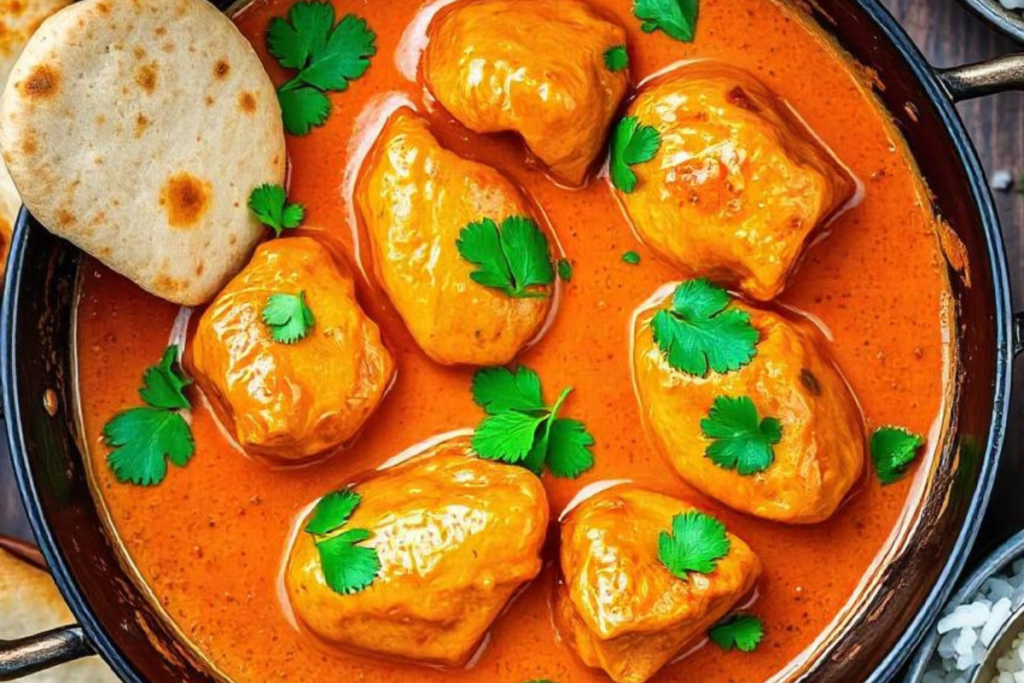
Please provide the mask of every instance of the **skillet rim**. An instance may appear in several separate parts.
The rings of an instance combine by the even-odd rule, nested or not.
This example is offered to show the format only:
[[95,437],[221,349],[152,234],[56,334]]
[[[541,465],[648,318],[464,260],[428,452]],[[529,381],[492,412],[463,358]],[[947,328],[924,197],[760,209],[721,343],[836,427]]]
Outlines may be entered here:
[[[948,92],[943,87],[934,70],[888,10],[874,0],[850,0],[872,21],[871,32],[885,39],[907,67],[933,106],[947,131],[950,145],[964,169],[972,205],[976,208],[991,273],[995,338],[992,413],[978,480],[958,536],[939,575],[909,625],[863,683],[880,683],[890,680],[901,666],[907,663],[953,591],[979,533],[990,499],[1005,439],[1011,388],[1013,320],[1008,269],[999,220],[988,184],[974,146]],[[0,316],[0,377],[7,436],[19,490],[35,536],[60,591],[93,647],[121,679],[134,683],[146,683],[97,618],[83,591],[70,574],[64,550],[57,542],[44,515],[39,492],[29,464],[18,391],[16,334],[18,306],[22,298],[21,279],[30,228],[41,229],[25,208],[21,208],[12,238]],[[825,657],[835,646],[829,645],[821,654]],[[827,24],[821,29],[832,33]]]

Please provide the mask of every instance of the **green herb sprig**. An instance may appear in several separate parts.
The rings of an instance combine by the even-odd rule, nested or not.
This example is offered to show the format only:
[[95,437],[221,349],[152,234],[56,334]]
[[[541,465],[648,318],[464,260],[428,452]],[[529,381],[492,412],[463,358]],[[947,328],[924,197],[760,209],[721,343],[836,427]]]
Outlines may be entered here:
[[520,298],[544,298],[548,293],[535,289],[553,284],[555,276],[546,236],[532,219],[522,216],[512,216],[503,220],[500,227],[490,217],[468,225],[462,229],[456,244],[461,257],[478,268],[470,274],[471,279],[481,285],[498,290],[511,297]]
[[376,35],[362,18],[352,14],[345,15],[335,26],[335,10],[329,2],[298,2],[290,8],[287,20],[275,17],[267,32],[268,50],[284,68],[296,71],[295,76],[278,89],[278,97],[282,110],[285,129],[291,134],[301,136],[309,134],[312,128],[324,125],[333,106],[325,93],[346,91],[351,81],[362,77],[370,66],[370,58],[376,54]]
[[887,426],[877,429],[872,435],[870,441],[870,450],[875,470],[880,481],[886,486],[902,479],[907,473],[925,442],[924,438],[901,427]]
[[104,426],[102,434],[105,444],[112,449],[107,457],[108,465],[119,482],[143,486],[156,486],[167,476],[167,460],[179,467],[184,467],[194,454],[195,446],[190,427],[180,411],[190,409],[191,405],[183,390],[192,382],[177,368],[178,346],[172,345],[165,350],[160,363],[147,369],[139,393],[146,406],[127,409],[117,414]]
[[337,593],[347,595],[359,592],[370,586],[381,570],[379,554],[376,548],[358,545],[371,537],[371,533],[365,529],[358,528],[341,531],[362,501],[360,494],[350,488],[326,494],[317,504],[311,517],[304,530],[313,537],[320,557],[324,579],[330,589]]
[[658,557],[662,564],[678,578],[685,580],[690,573],[709,574],[716,570],[717,562],[728,555],[731,545],[724,525],[714,517],[702,512],[692,510],[673,517],[671,531],[662,531],[658,540]]
[[652,318],[651,326],[655,341],[673,368],[694,376],[705,377],[710,370],[722,374],[740,369],[749,363],[757,355],[756,347],[760,337],[758,330],[751,325],[748,312],[732,307],[732,300],[728,292],[703,278],[681,283],[675,291],[670,308],[660,311]]
[[746,396],[734,397],[721,396],[715,399],[707,417],[701,420],[700,427],[705,437],[711,440],[705,452],[706,457],[723,469],[735,470],[742,476],[749,476],[766,470],[774,460],[773,446],[778,444],[782,437],[782,426],[778,419],[771,417],[760,419],[754,401]]
[[694,41],[699,10],[699,0],[635,0],[633,12],[636,17],[642,21],[641,28],[647,34],[659,29],[675,40],[686,42]]
[[614,187],[627,194],[633,193],[639,180],[631,167],[653,160],[661,146],[660,134],[653,126],[641,124],[636,116],[625,116],[616,126],[612,135],[609,168],[610,179]]
[[280,237],[283,231],[299,228],[305,216],[305,208],[300,204],[288,202],[285,189],[281,185],[265,184],[254,188],[250,195],[248,203],[249,208],[263,224],[273,230],[276,237]]
[[720,622],[709,630],[709,638],[724,651],[735,649],[745,653],[754,652],[764,637],[764,628],[762,620],[757,616],[746,614],[737,614]]
[[551,407],[544,403],[539,375],[528,368],[520,366],[515,373],[503,368],[486,368],[477,372],[473,381],[472,391],[475,402],[489,414],[473,433],[472,445],[478,456],[485,459],[523,465],[539,475],[545,467],[556,477],[574,479],[593,467],[594,461],[591,450],[595,440],[581,421],[557,416],[572,389],[565,388]]
[[316,320],[313,312],[307,304],[304,290],[297,294],[279,293],[270,296],[261,314],[264,322],[270,330],[273,340],[279,343],[288,345],[293,344],[305,338],[316,324]]

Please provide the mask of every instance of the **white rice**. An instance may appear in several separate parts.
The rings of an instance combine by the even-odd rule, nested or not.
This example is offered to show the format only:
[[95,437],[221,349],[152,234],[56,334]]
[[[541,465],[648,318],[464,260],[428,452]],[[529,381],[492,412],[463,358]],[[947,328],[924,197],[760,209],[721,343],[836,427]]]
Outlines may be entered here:
[[[1024,558],[1012,563],[1010,572],[991,577],[982,584],[980,590],[968,601],[947,612],[939,621],[936,628],[941,637],[937,649],[923,676],[922,683],[967,683],[974,668],[982,661],[987,650],[1013,611],[1024,604]],[[1005,657],[999,660],[998,666],[1001,673],[994,683],[1024,683],[1024,634],[1021,634]]]
[[[1006,8],[1012,10],[1024,9],[1024,0],[1000,0],[1001,4]],[[1024,683],[1024,681],[1020,682]]]

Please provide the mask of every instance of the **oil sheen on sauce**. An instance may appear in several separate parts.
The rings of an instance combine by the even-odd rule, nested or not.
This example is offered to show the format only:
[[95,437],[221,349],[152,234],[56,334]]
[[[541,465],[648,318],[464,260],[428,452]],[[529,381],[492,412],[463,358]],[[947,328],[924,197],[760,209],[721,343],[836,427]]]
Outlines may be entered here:
[[[418,349],[370,278],[359,283],[361,301],[399,357],[398,382],[351,449],[317,465],[279,471],[241,455],[223,435],[204,400],[194,401],[195,456],[186,469],[172,468],[165,482],[151,490],[118,484],[108,470],[99,433],[117,411],[135,404],[142,372],[159,359],[176,320],[177,310],[90,261],[82,279],[78,336],[79,388],[93,481],[126,552],[162,607],[198,652],[236,683],[286,681],[518,683],[540,678],[566,683],[607,682],[604,673],[583,667],[559,638],[551,621],[551,603],[556,572],[549,551],[547,568],[495,624],[485,647],[468,670],[443,671],[364,657],[330,649],[297,626],[282,599],[281,568],[297,518],[313,499],[434,435],[472,426],[482,417],[469,396],[471,370],[434,366]],[[596,467],[576,481],[546,479],[554,518],[584,485],[619,478],[689,498],[716,515],[757,551],[765,567],[754,609],[766,621],[766,641],[751,655],[702,646],[658,675],[655,681],[762,683],[793,663],[838,614],[889,541],[912,497],[914,478],[884,489],[870,476],[831,521],[811,527],[795,528],[746,517],[714,503],[676,480],[645,437],[630,377],[629,328],[635,308],[677,275],[637,242],[603,178],[576,192],[560,188],[524,160],[523,146],[509,136],[472,136],[435,111],[435,132],[446,146],[508,172],[543,208],[575,269],[548,333],[519,360],[540,372],[548,392],[574,386],[567,413],[585,421],[596,438]],[[626,0],[594,0],[627,27],[635,81],[684,59],[715,58],[755,72],[789,102],[864,184],[864,200],[834,223],[832,234],[810,251],[780,303],[813,316],[829,333],[835,357],[861,402],[868,429],[893,422],[927,434],[943,410],[945,268],[926,194],[902,141],[858,73],[794,8],[768,0],[703,0],[696,42],[684,45],[658,33],[642,34]],[[424,110],[424,91],[411,71],[424,21],[404,32],[424,10],[419,0],[363,1],[335,0],[339,17],[352,11],[366,18],[378,36],[378,53],[366,75],[337,97],[327,126],[288,142],[292,166],[290,197],[307,206],[306,226],[370,271],[351,219],[350,184],[359,146],[378,126],[382,103],[403,98]],[[286,79],[265,49],[265,32],[271,17],[285,15],[293,0],[258,0],[237,19],[278,84]],[[638,267],[621,262],[624,251],[637,250],[644,258]]]

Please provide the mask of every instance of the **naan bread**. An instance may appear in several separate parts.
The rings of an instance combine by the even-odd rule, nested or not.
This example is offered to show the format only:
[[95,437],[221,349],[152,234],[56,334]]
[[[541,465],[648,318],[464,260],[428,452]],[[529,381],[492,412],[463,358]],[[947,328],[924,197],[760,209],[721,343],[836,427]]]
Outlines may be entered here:
[[[9,75],[16,61],[29,39],[44,19],[68,5],[71,0],[0,0],[0,93],[5,86]],[[0,243],[0,276],[4,273],[13,225],[21,206],[21,200],[4,164],[0,161]]]
[[[4,550],[0,550],[0,639],[13,640],[73,623],[73,618],[49,575],[23,562]],[[119,680],[99,658],[94,657],[67,664],[20,679],[24,683],[114,683]]]
[[195,306],[208,300],[245,264],[264,230],[246,208],[250,191],[261,183],[283,183],[285,167],[284,131],[275,89],[248,42],[227,17],[203,0],[83,0],[44,21],[14,68],[0,104],[0,143],[6,163],[27,207],[44,225],[152,293],[174,302]]

